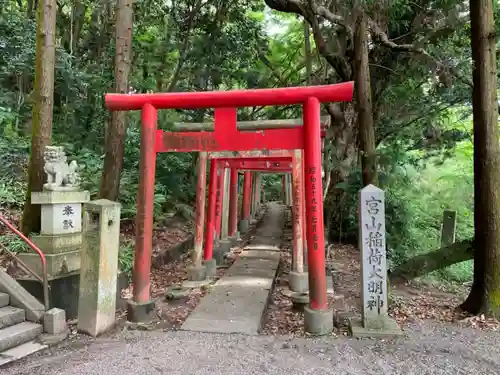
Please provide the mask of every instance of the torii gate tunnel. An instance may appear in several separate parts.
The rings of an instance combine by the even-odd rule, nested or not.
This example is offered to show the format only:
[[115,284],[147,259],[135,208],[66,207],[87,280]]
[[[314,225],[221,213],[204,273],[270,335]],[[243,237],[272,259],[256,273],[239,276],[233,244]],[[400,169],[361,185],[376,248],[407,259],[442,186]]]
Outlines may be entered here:
[[[322,198],[320,103],[329,102],[343,102],[352,101],[354,82],[347,82],[342,84],[271,89],[239,90],[207,92],[162,93],[144,94],[105,94],[105,105],[109,110],[118,111],[141,110],[142,114],[139,173],[139,185],[137,197],[136,234],[133,279],[133,299],[128,307],[142,307],[152,310],[154,305],[150,300],[150,277],[153,225],[153,205],[155,177],[156,152],[190,152],[203,151],[207,152],[228,151],[273,150],[289,150],[302,149],[304,154],[306,219],[306,234],[308,253],[310,310],[328,310],[324,252],[323,206]],[[237,118],[236,111],[237,107],[293,105],[303,105],[303,126],[289,129],[275,129],[252,132],[239,132],[236,126]],[[158,129],[158,109],[197,109],[200,108],[215,108],[214,132],[165,132]]]

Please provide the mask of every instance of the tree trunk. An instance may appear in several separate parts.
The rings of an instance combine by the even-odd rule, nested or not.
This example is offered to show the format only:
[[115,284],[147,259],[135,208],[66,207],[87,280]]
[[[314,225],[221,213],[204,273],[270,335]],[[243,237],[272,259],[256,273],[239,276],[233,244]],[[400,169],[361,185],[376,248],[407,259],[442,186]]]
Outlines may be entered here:
[[[111,115],[111,121],[108,127],[105,143],[105,156],[100,188],[100,197],[115,201],[118,199],[121,173],[123,166],[124,145],[126,133],[126,112],[122,111],[113,111]],[[115,68],[115,93],[126,93],[128,90],[128,80],[131,64],[132,34],[133,12],[133,0],[118,0],[116,7],[116,45]]]
[[372,107],[372,102],[367,35],[366,24],[366,20],[363,12],[358,9],[357,12],[356,25],[354,37],[354,59],[356,102],[356,106],[358,114],[359,148],[361,155],[363,186],[371,184],[378,185],[377,178],[375,146],[375,137]]
[[474,249],[474,242],[471,240],[464,240],[466,241],[457,242],[433,251],[413,257],[408,260],[391,271],[390,274],[391,279],[403,278],[407,280],[426,275],[434,271],[448,267],[454,264],[473,259]]
[[330,172],[330,181],[324,202],[324,218],[325,230],[329,242],[340,242],[345,239],[345,235],[346,229],[343,224],[348,215],[348,205],[352,203],[347,199],[346,188],[338,185],[347,182],[350,173],[357,159],[358,151],[356,145],[356,114],[352,103],[345,103],[335,116],[331,120],[332,127],[328,130],[328,142],[325,151],[329,153],[333,166]]
[[491,316],[500,317],[500,199],[498,187],[500,183],[500,154],[497,118],[496,56],[495,45],[496,38],[493,14],[493,5],[491,0],[470,0],[471,37],[473,64],[473,99],[474,159],[474,203],[476,250],[474,254],[474,282],[468,297],[461,307],[472,313],[484,313]]
[[55,0],[40,0],[38,3],[37,16],[36,65],[34,91],[34,103],[32,113],[32,135],[31,152],[28,170],[28,185],[22,220],[22,230],[25,235],[40,231],[40,205],[31,205],[31,192],[42,191],[44,180],[44,166],[43,155],[45,147],[51,143],[52,133],[54,84],[56,15],[57,6]]

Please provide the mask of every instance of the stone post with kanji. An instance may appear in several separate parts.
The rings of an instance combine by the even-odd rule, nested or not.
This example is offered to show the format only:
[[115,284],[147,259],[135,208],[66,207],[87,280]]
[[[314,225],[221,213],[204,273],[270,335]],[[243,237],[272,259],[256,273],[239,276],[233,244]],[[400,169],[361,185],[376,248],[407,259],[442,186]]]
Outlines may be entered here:
[[[49,281],[72,274],[77,274],[80,270],[80,254],[82,243],[82,203],[89,201],[90,195],[88,191],[83,191],[80,187],[80,178],[77,171],[77,165],[75,161],[68,163],[63,147],[55,146],[47,146],[44,151],[44,171],[47,175],[47,183],[45,183],[41,192],[32,192],[31,197],[31,203],[41,205],[41,234],[31,235],[32,240],[45,254],[47,261],[47,274]],[[38,255],[32,252],[18,254],[20,259],[29,267],[39,275],[42,275],[41,263]]]
[[361,320],[357,318],[350,319],[349,326],[352,335],[356,337],[381,337],[401,335],[402,331],[397,324],[388,314],[388,301],[386,247],[385,208],[385,200],[384,191],[373,185],[368,185],[360,191],[358,207],[359,222],[358,243],[361,256],[362,284],[362,304],[361,308],[362,314]]

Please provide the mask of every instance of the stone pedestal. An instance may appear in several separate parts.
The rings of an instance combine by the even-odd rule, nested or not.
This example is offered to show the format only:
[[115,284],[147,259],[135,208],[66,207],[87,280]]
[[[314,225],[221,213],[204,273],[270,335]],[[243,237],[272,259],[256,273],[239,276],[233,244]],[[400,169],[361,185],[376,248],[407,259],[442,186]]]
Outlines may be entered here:
[[248,230],[250,226],[250,218],[245,218],[247,219],[241,219],[239,223],[239,231],[242,233],[246,233]]
[[231,247],[231,243],[230,240],[226,239],[224,240],[220,240],[217,247],[214,247],[213,253],[213,257],[216,261],[217,265],[221,265],[225,263],[225,256],[229,251]]
[[207,276],[207,272],[206,267],[203,265],[199,267],[195,266],[187,267],[187,272],[188,280],[191,281],[198,281],[205,280]]
[[304,324],[305,332],[310,333],[308,334],[319,336],[328,334],[332,332],[333,328],[333,310],[328,309],[320,310],[312,309],[306,306],[304,309]]
[[[90,196],[88,191],[53,191],[47,190],[42,192],[33,192],[31,198],[32,204],[41,204],[41,234],[31,236],[32,241],[43,251],[47,259],[47,269],[48,279],[53,280],[80,270],[80,252],[82,244],[82,203],[87,202]],[[32,270],[41,276],[42,270],[40,259],[36,252],[19,253],[19,258]]]
[[382,190],[373,185],[368,185],[359,192],[359,232],[358,239],[361,256],[362,280],[362,319],[350,319],[349,324],[351,335],[359,337],[381,337],[399,335],[403,333],[395,321],[388,316],[387,310],[388,306],[386,248],[385,213],[385,198]]
[[294,292],[301,293],[307,292],[309,291],[308,282],[308,273],[306,272],[297,272],[291,271],[288,276],[289,285],[289,289]]
[[102,199],[85,204],[84,210],[84,244],[82,252],[80,285],[79,292],[78,330],[94,337],[106,331],[115,324],[116,304],[116,293],[120,227],[120,203]]
[[[54,279],[49,281],[49,297],[50,307],[52,308],[56,307],[64,310],[66,315],[67,319],[75,319],[78,315],[78,303],[80,279],[80,270]],[[41,283],[31,277],[25,277],[17,280],[27,291],[41,302],[43,303],[43,288]],[[121,291],[129,285],[128,275],[122,273],[117,274],[118,282],[115,292],[117,301],[121,299]]]
[[212,278],[216,276],[217,274],[217,263],[215,259],[211,259],[203,262],[203,264],[205,268],[206,277],[208,278]]

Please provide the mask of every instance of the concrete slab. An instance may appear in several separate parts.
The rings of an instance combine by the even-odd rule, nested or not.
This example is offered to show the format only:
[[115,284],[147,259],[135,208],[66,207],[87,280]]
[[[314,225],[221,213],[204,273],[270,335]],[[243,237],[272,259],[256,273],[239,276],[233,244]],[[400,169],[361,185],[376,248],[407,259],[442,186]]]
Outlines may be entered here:
[[260,329],[261,319],[266,307],[266,303],[274,280],[279,263],[279,253],[270,254],[262,250],[263,259],[253,257],[247,258],[243,256],[239,257],[229,269],[224,277],[216,282],[208,295],[204,297],[182,326],[182,330],[218,333],[238,333],[250,335],[257,335]]
[[404,333],[395,320],[391,318],[387,318],[383,329],[371,329],[363,327],[362,320],[358,317],[349,319],[349,331],[352,336],[358,338],[377,338],[386,339],[398,337],[404,335]]
[[272,288],[280,260],[280,250],[281,234],[284,224],[282,206],[270,203],[258,227],[250,245],[245,247],[222,278],[213,285],[209,293],[203,298],[195,309],[186,320],[181,329],[191,331],[219,333],[237,333],[251,335],[257,335],[261,324],[262,316],[265,311],[269,295]]
[[243,248],[243,251],[251,250],[266,251],[274,251],[279,252],[280,250],[280,248],[276,246],[270,245],[250,244],[252,245],[248,245]]
[[0,329],[4,328],[23,322],[25,319],[25,310],[11,306],[7,306],[0,308]]
[[8,294],[4,293],[0,293],[0,308],[4,307],[9,305],[10,299]]
[[30,322],[23,322],[18,324],[8,327],[0,329],[0,352],[4,351],[34,339],[40,334],[42,333],[43,329],[42,325]]
[[44,349],[48,348],[48,346],[39,343],[33,340],[10,349],[0,353],[0,367],[6,364],[20,359],[37,352]]

